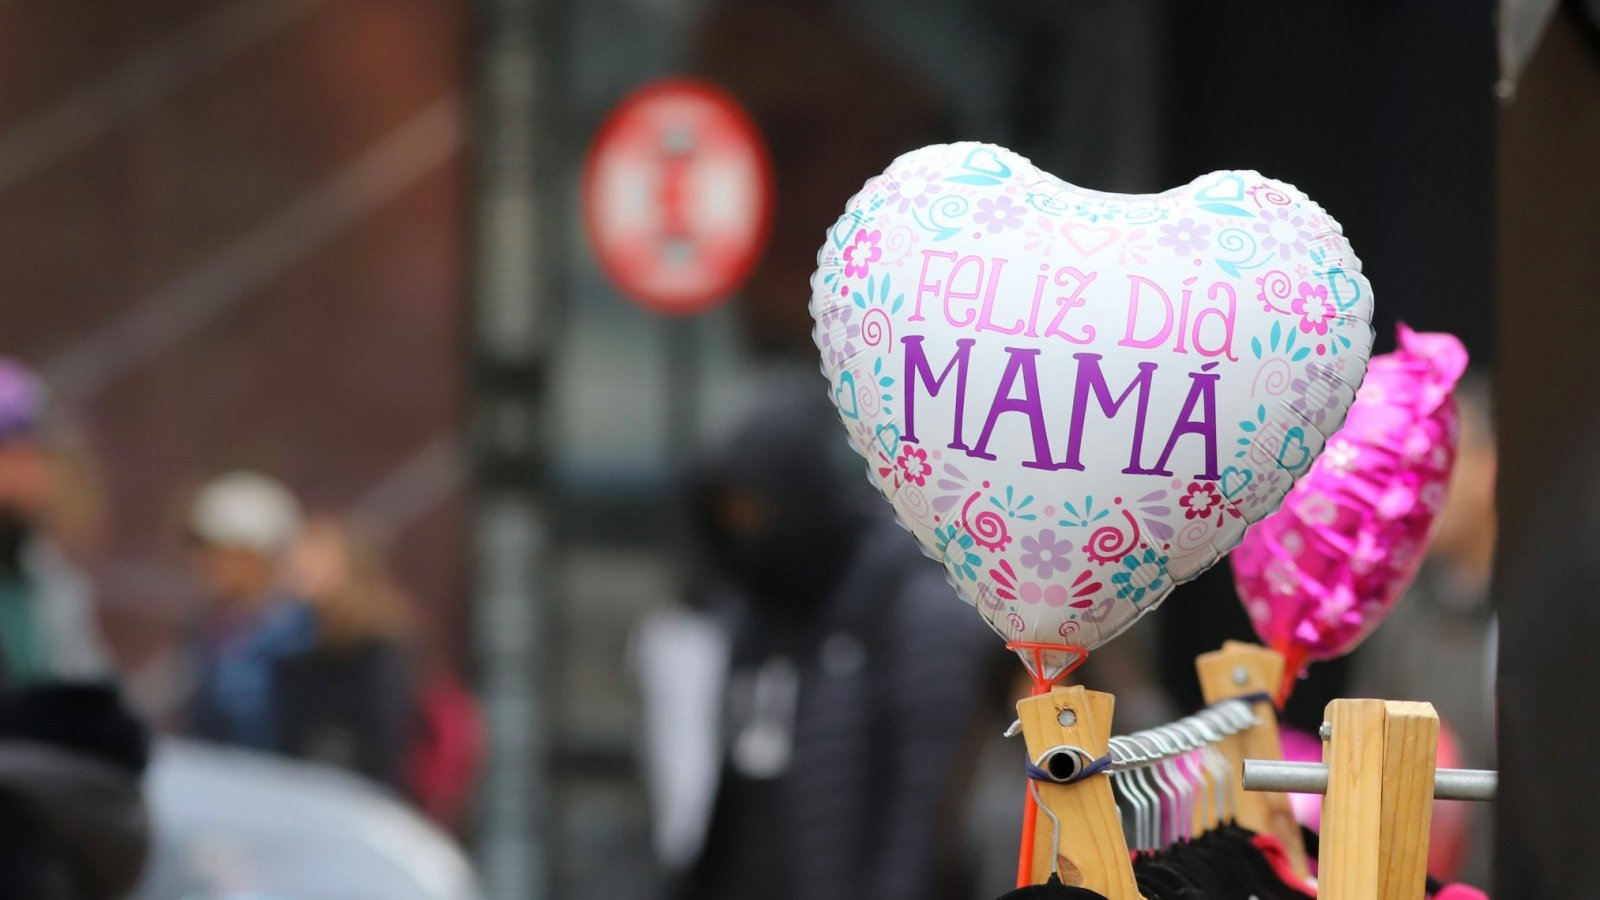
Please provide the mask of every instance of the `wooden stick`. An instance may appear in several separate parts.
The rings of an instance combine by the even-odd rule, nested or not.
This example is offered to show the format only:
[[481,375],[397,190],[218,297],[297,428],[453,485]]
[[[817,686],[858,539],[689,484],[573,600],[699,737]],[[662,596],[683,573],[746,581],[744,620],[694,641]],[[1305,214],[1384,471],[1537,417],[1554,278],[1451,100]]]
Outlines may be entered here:
[[[1219,747],[1234,774],[1230,786],[1238,823],[1248,829],[1275,837],[1283,845],[1294,872],[1302,878],[1309,877],[1309,866],[1300,828],[1294,817],[1288,796],[1282,793],[1246,792],[1242,785],[1242,766],[1244,758],[1282,760],[1281,741],[1277,726],[1276,711],[1270,700],[1261,700],[1252,705],[1260,724],[1241,734],[1224,740]],[[1284,668],[1284,658],[1275,651],[1249,643],[1228,641],[1221,650],[1203,654],[1196,659],[1196,666],[1204,699],[1209,704],[1252,695],[1269,695],[1278,688]]]
[[[1070,786],[1037,781],[1041,805],[1034,848],[1033,884],[1045,883],[1052,871],[1058,872],[1064,885],[1090,888],[1111,900],[1140,900],[1108,775],[1095,775]],[[1080,748],[1092,759],[1107,755],[1114,704],[1114,696],[1074,686],[1054,688],[1050,693],[1025,699],[1016,704],[1029,758],[1036,761],[1049,749],[1064,745]],[[1050,817],[1060,822],[1059,835]]]
[[1322,807],[1318,885],[1319,900],[1378,900],[1382,844],[1384,748],[1386,713],[1384,700],[1338,700],[1329,703],[1324,717],[1332,729],[1324,752],[1329,771],[1329,780]]
[[1379,900],[1415,900],[1424,896],[1434,790],[1439,722],[1435,709],[1429,703],[1388,701],[1385,705],[1384,754],[1382,776],[1382,812],[1379,842]]

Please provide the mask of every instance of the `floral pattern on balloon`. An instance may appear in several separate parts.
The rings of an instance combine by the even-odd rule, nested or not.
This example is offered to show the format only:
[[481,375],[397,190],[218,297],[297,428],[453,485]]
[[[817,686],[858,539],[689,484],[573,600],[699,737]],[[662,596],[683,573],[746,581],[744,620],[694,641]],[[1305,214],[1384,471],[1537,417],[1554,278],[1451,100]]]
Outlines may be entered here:
[[1297,189],[1252,172],[1217,172],[1162,194],[1139,196],[1093,192],[1057,179],[1002,147],[970,143],[927,147],[902,156],[852,198],[820,248],[810,301],[822,367],[853,447],[869,461],[869,476],[926,552],[941,563],[958,591],[1008,640],[1074,644],[1079,656],[1111,639],[1236,545],[1249,524],[1272,512],[1338,428],[1364,374],[1371,343],[1372,293],[1337,223]]

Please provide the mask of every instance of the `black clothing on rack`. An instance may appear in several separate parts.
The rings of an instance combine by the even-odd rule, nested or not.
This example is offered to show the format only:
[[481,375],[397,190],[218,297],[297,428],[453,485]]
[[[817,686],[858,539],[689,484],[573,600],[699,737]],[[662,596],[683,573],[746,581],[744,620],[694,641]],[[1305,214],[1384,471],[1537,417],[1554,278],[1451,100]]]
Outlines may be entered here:
[[[1307,888],[1284,881],[1257,844],[1258,835],[1235,825],[1227,825],[1154,853],[1138,854],[1132,863],[1139,892],[1148,900],[1307,900],[1315,896]],[[1098,893],[1084,888],[1063,886],[1054,874],[1047,883],[1021,888],[1004,895],[1000,900],[1055,900],[1059,898],[1104,898]]]

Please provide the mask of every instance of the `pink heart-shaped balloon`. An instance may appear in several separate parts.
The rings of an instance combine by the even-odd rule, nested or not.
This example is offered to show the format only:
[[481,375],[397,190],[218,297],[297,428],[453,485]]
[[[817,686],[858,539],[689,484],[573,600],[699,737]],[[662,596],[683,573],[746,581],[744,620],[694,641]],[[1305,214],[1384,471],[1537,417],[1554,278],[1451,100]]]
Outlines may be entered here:
[[1458,423],[1452,392],[1468,361],[1460,341],[1448,334],[1417,334],[1401,325],[1398,351],[1375,358],[1343,428],[1333,436],[1306,478],[1289,493],[1280,511],[1252,527],[1231,558],[1238,593],[1261,639],[1286,655],[1291,679],[1308,661],[1333,658],[1349,652],[1384,619],[1414,576],[1446,492],[1455,458]]
[[[822,247],[812,284],[816,342],[855,449],[868,460],[871,478],[927,553],[944,565],[953,584],[1008,641],[1074,645],[1042,661],[1056,671],[1118,634],[1239,542],[1247,524],[1271,513],[1341,422],[1366,369],[1371,337],[1371,292],[1337,223],[1296,189],[1253,172],[1221,172],[1158,195],[1123,195],[1085,190],[1057,179],[1003,148],[971,143],[927,147],[902,156],[852,199]],[[895,428],[892,454],[873,435]]]

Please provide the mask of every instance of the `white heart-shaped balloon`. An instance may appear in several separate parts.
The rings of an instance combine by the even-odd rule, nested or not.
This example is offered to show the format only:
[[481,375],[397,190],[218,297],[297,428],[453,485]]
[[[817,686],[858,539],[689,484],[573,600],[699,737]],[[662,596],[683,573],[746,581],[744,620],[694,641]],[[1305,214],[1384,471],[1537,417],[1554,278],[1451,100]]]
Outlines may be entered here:
[[823,244],[811,288],[815,335],[835,404],[874,482],[927,553],[944,564],[953,584],[1009,642],[1074,647],[1044,654],[1044,668],[1058,670],[1114,637],[1238,543],[1247,525],[1272,512],[1339,426],[1364,375],[1372,341],[1370,288],[1338,224],[1294,187],[1245,171],[1217,172],[1156,196],[1089,191],[1059,180],[999,146],[964,143],[927,147],[902,156],[853,198]]

